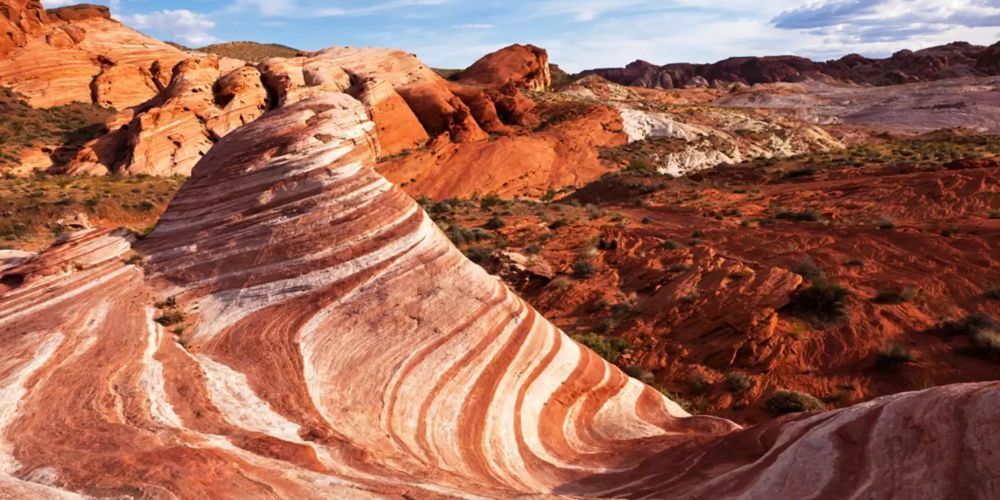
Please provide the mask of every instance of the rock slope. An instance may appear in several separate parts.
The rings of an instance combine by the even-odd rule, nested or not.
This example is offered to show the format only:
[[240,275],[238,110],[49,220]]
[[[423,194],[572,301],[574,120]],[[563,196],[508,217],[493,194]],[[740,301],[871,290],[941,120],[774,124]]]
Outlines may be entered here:
[[134,496],[428,497],[509,496],[540,493],[580,496],[714,498],[720,497],[915,496],[990,498],[998,494],[1000,432],[993,423],[1000,392],[998,383],[952,386],[886,398],[841,411],[800,417],[746,430],[716,417],[690,417],[658,392],[630,378],[569,339],[480,268],[465,260],[413,201],[370,168],[379,148],[374,127],[360,102],[345,94],[327,93],[279,109],[225,137],[199,163],[152,234],[136,245],[119,232],[87,230],[31,259],[0,271],[0,434],[0,491],[5,497]]

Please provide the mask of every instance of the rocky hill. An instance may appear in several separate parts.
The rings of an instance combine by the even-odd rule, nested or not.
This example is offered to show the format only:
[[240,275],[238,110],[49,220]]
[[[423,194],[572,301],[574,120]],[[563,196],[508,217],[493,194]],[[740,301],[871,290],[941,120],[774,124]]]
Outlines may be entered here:
[[885,59],[874,59],[852,54],[836,60],[818,62],[795,56],[736,57],[709,64],[672,63],[660,66],[639,59],[623,68],[607,68],[584,71],[582,75],[596,74],[614,82],[626,85],[666,89],[690,87],[725,87],[735,83],[750,84],[820,80],[876,85],[886,85],[919,82],[961,77],[998,75],[997,59],[1000,43],[987,47],[960,42],[914,51],[902,50]]
[[199,52],[207,53],[242,60],[251,63],[258,63],[266,59],[273,57],[295,57],[301,55],[302,51],[284,45],[271,43],[267,44],[247,41],[241,41],[237,42],[228,42],[210,45],[194,49]]

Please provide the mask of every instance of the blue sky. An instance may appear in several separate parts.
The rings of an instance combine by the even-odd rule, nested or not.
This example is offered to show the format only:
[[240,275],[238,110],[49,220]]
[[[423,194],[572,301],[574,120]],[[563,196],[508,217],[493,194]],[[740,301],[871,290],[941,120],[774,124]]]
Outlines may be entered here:
[[[480,0],[372,0],[367,2],[326,0],[88,0],[111,6],[114,17],[156,38],[197,46],[222,41],[247,40],[282,43],[308,51],[334,45],[397,47],[418,54],[428,65],[463,68],[485,53],[512,43],[532,43],[549,50],[551,60],[572,72],[595,67],[620,66],[640,58],[659,64],[671,62],[712,62],[729,56],[793,54],[824,60],[855,52],[870,56],[885,56],[903,48],[916,49],[957,40],[989,45],[1000,40],[1000,0],[826,0],[809,3],[791,0]],[[48,8],[75,2],[68,0],[42,0]]]

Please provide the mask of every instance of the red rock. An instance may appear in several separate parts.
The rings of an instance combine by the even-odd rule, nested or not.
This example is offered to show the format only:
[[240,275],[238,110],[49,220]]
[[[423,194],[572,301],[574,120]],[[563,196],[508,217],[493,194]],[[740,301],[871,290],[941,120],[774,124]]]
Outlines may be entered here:
[[530,45],[514,44],[484,56],[458,75],[457,80],[462,83],[492,87],[500,87],[510,83],[519,88],[538,91],[551,87],[552,81],[548,64],[548,56],[546,50]]
[[39,0],[4,0],[0,5],[0,57],[5,57],[17,48],[23,47],[29,38],[43,33],[44,27],[48,20],[46,13]]
[[213,57],[189,59],[175,66],[170,84],[145,106],[137,110],[124,112],[114,119],[119,125],[108,124],[112,132],[89,143],[68,166],[68,173],[97,174],[112,172],[159,175],[189,174],[192,167],[212,146],[215,142],[233,130],[259,117],[267,109],[267,92],[261,83],[259,71],[251,67],[243,67],[221,77],[217,60]]
[[710,64],[675,63],[658,66],[645,61],[636,61],[623,68],[608,68],[583,71],[584,75],[597,74],[611,81],[626,85],[668,89],[711,85],[723,88],[734,82],[749,84],[784,82],[798,82],[806,80],[835,80],[855,83],[881,85],[907,83],[971,76],[997,75],[999,71],[977,61],[989,48],[960,42],[914,51],[900,51],[885,59],[869,59],[853,53],[838,60],[818,62],[795,56],[741,57],[730,58]]
[[230,495],[310,498],[382,495],[422,497],[560,495],[578,497],[801,498],[813,496],[984,498],[994,497],[1000,430],[992,424],[1000,397],[1000,383],[962,384],[896,395],[839,411],[801,414],[747,429],[715,417],[691,417],[659,392],[635,380],[570,339],[457,250],[410,198],[371,169],[377,154],[375,127],[362,104],[344,93],[313,97],[277,110],[223,138],[196,167],[152,233],[134,245],[126,232],[84,230],[36,257],[5,259],[0,270],[0,417],[0,495],[115,494],[201,498]]
[[[120,109],[141,104],[155,96],[159,89],[157,82],[169,77],[169,69],[188,55],[178,49],[140,34],[110,18],[106,8],[98,6],[77,6],[57,9],[47,15],[38,2],[22,2],[4,0],[3,7],[10,17],[0,16],[0,23],[11,23],[7,38],[13,44],[0,44],[0,85],[8,86],[27,97],[33,107],[51,107],[76,101],[91,102]],[[166,75],[162,75],[158,68],[167,68]]]

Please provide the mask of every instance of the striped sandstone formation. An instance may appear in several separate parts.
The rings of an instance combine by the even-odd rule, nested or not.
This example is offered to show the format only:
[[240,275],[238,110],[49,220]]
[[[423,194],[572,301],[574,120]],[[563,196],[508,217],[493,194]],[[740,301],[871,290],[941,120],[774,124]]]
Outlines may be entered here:
[[504,497],[523,495],[696,498],[914,497],[992,498],[1000,492],[1000,430],[996,422],[1000,383],[950,386],[889,397],[839,411],[798,416],[748,430],[714,417],[691,417],[657,391],[630,378],[559,331],[494,278],[465,259],[410,198],[371,169],[379,147],[376,127],[359,101],[344,93],[324,93],[272,112],[222,139],[198,164],[154,231],[139,243],[120,232],[88,230],[0,273],[0,497],[122,496],[167,498]]

